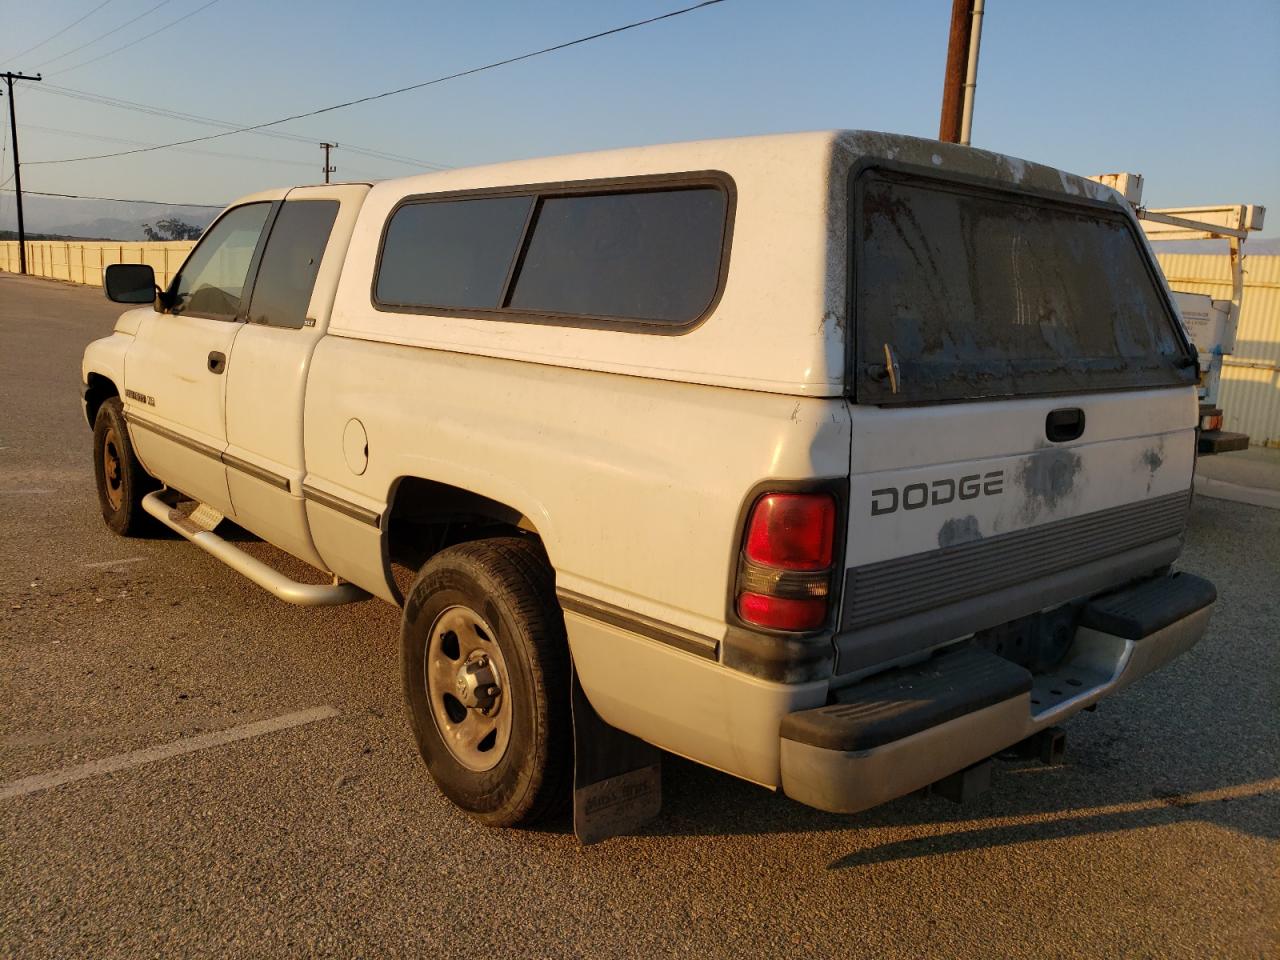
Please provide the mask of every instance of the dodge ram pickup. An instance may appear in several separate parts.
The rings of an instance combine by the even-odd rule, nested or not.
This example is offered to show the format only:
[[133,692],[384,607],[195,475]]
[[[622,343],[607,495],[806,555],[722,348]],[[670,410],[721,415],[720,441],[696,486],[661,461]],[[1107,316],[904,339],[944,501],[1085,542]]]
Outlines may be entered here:
[[[1211,583],[1175,569],[1190,503],[1197,417],[1197,361],[1134,213],[1113,189],[1045,166],[961,146],[871,132],[824,132],[666,145],[459,169],[392,180],[271,190],[238,200],[212,223],[166,290],[145,265],[113,265],[104,279],[109,298],[135,306],[84,353],[83,386],[103,518],[123,536],[160,521],[289,603],[321,605],[377,598],[402,607],[401,666],[410,725],[431,776],[451,801],[490,825],[532,823],[575,799],[575,761],[609,765],[610,748],[584,742],[578,724],[686,757],[832,812],[856,812],[954,776],[1045,731],[1183,653],[1203,636],[1216,596]],[[215,532],[225,518],[317,569],[310,582],[295,582]],[[591,801],[598,810],[638,793],[625,781]]]

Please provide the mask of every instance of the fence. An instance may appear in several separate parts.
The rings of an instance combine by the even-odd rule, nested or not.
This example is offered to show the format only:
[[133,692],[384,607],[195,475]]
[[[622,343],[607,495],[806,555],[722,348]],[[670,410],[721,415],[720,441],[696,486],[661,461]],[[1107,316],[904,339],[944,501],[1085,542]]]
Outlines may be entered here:
[[[42,240],[26,242],[28,274],[36,276],[84,284],[101,286],[104,267],[118,263],[144,263],[153,266],[159,286],[166,287],[196,241],[140,242],[49,241]],[[0,241],[0,271],[18,272],[20,260],[17,241]]]
[[[1224,429],[1248,433],[1253,444],[1280,447],[1280,255],[1248,255],[1245,243],[1245,284],[1235,352],[1224,359],[1219,400],[1224,413]],[[1157,244],[1157,255],[1171,287],[1177,290],[1206,294],[1216,299],[1230,299],[1231,289],[1229,259],[1226,254],[1181,254],[1163,252],[1177,244]]]

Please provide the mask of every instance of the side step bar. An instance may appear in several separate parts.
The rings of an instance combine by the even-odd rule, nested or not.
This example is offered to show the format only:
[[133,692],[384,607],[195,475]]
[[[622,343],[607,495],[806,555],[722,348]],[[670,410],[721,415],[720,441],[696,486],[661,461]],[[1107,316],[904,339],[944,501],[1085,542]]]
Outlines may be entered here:
[[146,512],[172,530],[284,601],[295,605],[310,606],[338,605],[363,600],[370,596],[366,591],[350,583],[319,584],[305,584],[294,581],[200,525],[163,498],[164,491],[156,491],[143,498],[142,505]]

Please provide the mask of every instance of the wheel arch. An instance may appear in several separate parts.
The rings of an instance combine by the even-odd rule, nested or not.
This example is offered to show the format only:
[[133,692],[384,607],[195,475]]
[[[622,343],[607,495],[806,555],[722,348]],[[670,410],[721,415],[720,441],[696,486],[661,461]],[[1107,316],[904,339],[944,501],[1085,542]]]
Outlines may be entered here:
[[104,402],[111,398],[120,396],[120,391],[116,384],[110,377],[94,372],[89,372],[86,377],[86,384],[84,390],[84,410],[88,425],[93,428],[98,411]]
[[395,582],[392,565],[397,564],[415,570],[441,550],[462,542],[501,536],[518,536],[536,538],[551,559],[551,548],[547,542],[545,516],[537,523],[531,515],[538,515],[538,511],[521,509],[504,499],[498,499],[465,487],[415,475],[402,475],[392,483],[388,496],[383,530],[384,554],[389,584]]
[[84,411],[91,428],[98,410],[103,402],[113,396],[123,396],[125,387],[125,358],[133,337],[116,331],[109,336],[93,341],[86,346],[83,356],[81,368],[83,391]]

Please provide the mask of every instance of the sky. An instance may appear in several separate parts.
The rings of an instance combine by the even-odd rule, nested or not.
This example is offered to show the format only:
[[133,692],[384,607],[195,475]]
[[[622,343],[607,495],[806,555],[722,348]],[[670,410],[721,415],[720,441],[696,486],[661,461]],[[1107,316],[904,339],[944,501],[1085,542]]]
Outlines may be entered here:
[[[272,128],[308,138],[304,143],[241,133],[189,148],[72,163],[37,163],[216,133],[209,125],[127,111],[52,92],[56,87],[242,124],[257,123],[448,74],[680,8],[694,0],[567,0],[541,3],[312,0],[0,0],[0,70],[42,72],[48,84],[19,84],[17,102],[24,189],[217,205],[259,189],[320,180],[321,140],[337,142],[335,179],[383,178],[417,172],[413,165],[352,154],[343,143],[450,167],[647,143],[813,129],[862,128],[936,137],[950,12],[950,0],[794,0],[733,0],[625,33],[462,79]],[[1084,174],[1125,170],[1143,173],[1149,206],[1259,203],[1273,211],[1264,236],[1280,236],[1280,0],[1073,0],[987,0],[972,144]],[[81,22],[29,53],[17,55],[83,17]],[[12,174],[12,153],[4,153],[0,183]],[[12,213],[13,194],[0,193],[0,212]]]

